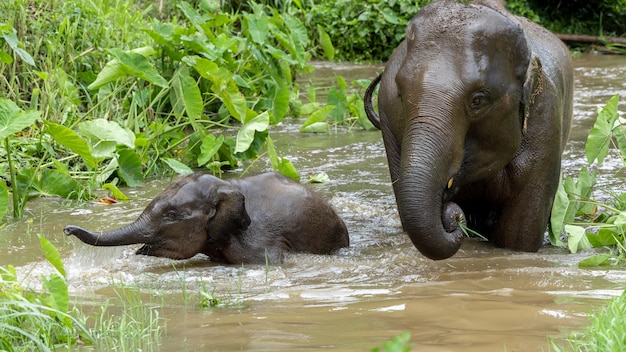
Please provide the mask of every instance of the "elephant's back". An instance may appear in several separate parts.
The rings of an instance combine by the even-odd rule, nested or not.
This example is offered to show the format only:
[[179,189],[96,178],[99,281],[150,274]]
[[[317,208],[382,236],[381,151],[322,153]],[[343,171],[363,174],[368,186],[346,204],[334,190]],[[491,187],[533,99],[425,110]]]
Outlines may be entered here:
[[325,254],[348,245],[348,234],[344,223],[325,199],[303,185],[276,173],[265,173],[245,179],[247,182],[240,184],[241,190],[246,198],[246,207],[251,220],[249,232],[260,234],[279,234],[284,238],[286,249],[293,251],[304,251],[319,254]]

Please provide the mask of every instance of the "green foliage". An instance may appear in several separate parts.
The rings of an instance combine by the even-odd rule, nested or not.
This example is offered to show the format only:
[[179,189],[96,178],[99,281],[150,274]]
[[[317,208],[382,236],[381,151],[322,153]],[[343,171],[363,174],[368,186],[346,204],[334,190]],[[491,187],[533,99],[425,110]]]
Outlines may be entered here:
[[[300,15],[311,32],[317,28],[324,28],[327,34],[319,33],[316,39],[322,50],[316,55],[330,59],[334,58],[341,61],[386,61],[398,44],[404,39],[406,26],[409,21],[418,11],[422,7],[431,1],[429,0],[412,1],[406,0],[378,1],[321,0],[305,2]],[[324,44],[330,39],[334,46],[334,53],[330,55]]]
[[85,341],[94,340],[81,318],[76,318],[70,308],[68,288],[65,279],[65,271],[58,251],[48,240],[40,236],[40,244],[46,259],[57,271],[42,279],[42,293],[28,292],[22,287],[12,266],[0,267],[0,347],[7,351],[20,350],[30,350],[51,351],[61,344],[69,346],[75,344],[80,340]]
[[568,351],[599,351],[616,352],[626,350],[626,291],[622,295],[611,300],[602,308],[592,314],[590,319],[591,325],[579,333],[573,333],[563,341],[552,340],[550,350],[555,352]]
[[[299,1],[281,3],[283,13],[266,5],[246,2],[235,11],[220,11],[218,2],[200,1],[193,5],[184,1],[168,3],[169,13],[154,13],[151,7],[139,12],[132,1],[36,1],[13,0],[0,15],[0,77],[1,104],[0,125],[4,125],[4,153],[0,153],[1,176],[10,183],[0,185],[0,219],[8,209],[9,192],[13,194],[13,216],[21,217],[27,199],[40,195],[56,195],[66,198],[89,199],[97,189],[103,188],[123,197],[117,186],[139,186],[146,177],[167,173],[188,174],[200,168],[220,174],[223,169],[251,164],[266,154],[274,169],[294,179],[300,179],[295,166],[280,154],[271,141],[269,129],[289,117],[305,118],[308,132],[330,132],[336,126],[372,128],[364,113],[361,92],[364,82],[353,82],[350,87],[340,76],[328,96],[329,107],[315,100],[315,94],[308,94],[309,103],[303,104],[295,77],[311,71],[312,40],[302,19],[286,10],[293,4],[303,10]],[[333,59],[335,51],[331,38],[321,26],[309,31],[319,36],[325,57]]]
[[371,352],[407,352],[411,351],[412,346],[413,345],[409,343],[410,339],[410,333],[405,332],[395,337],[391,340],[383,344],[379,347],[374,348],[369,351]]
[[[523,0],[523,2],[527,2],[529,6],[533,8],[536,15],[540,19],[538,22],[553,32],[567,33],[600,35],[623,36],[626,32],[626,0],[574,0],[557,2],[542,0]],[[530,18],[536,21],[538,18]]]
[[608,247],[610,254],[603,253],[597,254],[580,262],[579,266],[594,266],[626,262],[626,193],[614,194],[612,204],[593,200],[593,191],[596,184],[597,170],[590,171],[594,165],[600,166],[611,152],[618,154],[622,162],[626,162],[626,120],[620,117],[618,111],[619,95],[614,95],[603,108],[599,109],[597,118],[587,140],[585,149],[589,167],[583,167],[579,172],[577,180],[569,177],[560,185],[555,196],[550,223],[550,240],[553,245],[562,246],[566,244],[570,251],[574,253],[580,250],[596,247]]
[[98,350],[148,351],[156,349],[164,328],[163,323],[159,316],[159,310],[145,304],[141,299],[137,291],[123,288],[116,291],[123,307],[122,314],[118,316],[108,311],[108,301],[100,307],[99,316],[93,317],[93,322],[88,326],[86,317],[76,308],[71,308],[70,298],[67,284],[65,280],[65,271],[60,254],[53,244],[43,237],[39,236],[42,251],[46,260],[55,268],[55,272],[42,279],[42,292],[31,291],[23,287],[18,278],[14,266],[0,267],[0,351],[43,351],[70,350],[79,345],[91,345]]

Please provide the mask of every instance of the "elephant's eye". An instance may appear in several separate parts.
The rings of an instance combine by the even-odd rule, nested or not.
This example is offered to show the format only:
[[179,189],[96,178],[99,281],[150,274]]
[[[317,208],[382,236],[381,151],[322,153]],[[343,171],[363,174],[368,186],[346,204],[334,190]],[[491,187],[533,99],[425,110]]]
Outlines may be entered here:
[[488,102],[489,98],[487,93],[483,91],[478,91],[472,95],[470,102],[470,108],[474,111],[480,110],[482,108],[486,105],[488,104]]
[[172,221],[177,220],[178,216],[177,212],[174,210],[170,210],[166,212],[164,217],[165,217],[166,220],[168,220]]

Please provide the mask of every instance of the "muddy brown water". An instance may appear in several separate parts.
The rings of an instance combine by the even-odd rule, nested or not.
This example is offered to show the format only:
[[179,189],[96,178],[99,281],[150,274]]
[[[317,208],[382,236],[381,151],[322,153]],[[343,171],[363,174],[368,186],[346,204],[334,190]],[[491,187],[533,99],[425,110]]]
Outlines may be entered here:
[[[169,183],[170,179],[150,182],[128,192],[134,200],[113,206],[83,205],[56,199],[36,199],[28,204],[27,219],[10,223],[0,230],[0,265],[13,264],[27,284],[38,287],[39,277],[52,271],[42,259],[36,234],[41,233],[59,248],[64,258],[71,292],[77,302],[96,307],[105,301],[116,297],[115,288],[134,287],[141,291],[148,305],[163,307],[161,317],[167,320],[167,331],[158,348],[163,351],[185,351],[204,350],[305,351],[323,349],[338,351],[366,351],[405,331],[410,332],[414,351],[538,351],[548,349],[548,336],[560,336],[587,324],[587,313],[623,291],[626,271],[618,268],[588,270],[578,268],[576,263],[591,253],[568,254],[566,250],[546,246],[537,253],[519,253],[502,250],[476,240],[466,240],[459,252],[451,259],[435,262],[421,256],[402,232],[391,187],[380,133],[359,131],[326,135],[298,134],[298,125],[288,123],[270,132],[281,155],[288,157],[305,177],[321,172],[328,173],[330,182],[311,186],[327,197],[346,222],[350,231],[351,247],[333,256],[293,254],[280,266],[227,266],[211,263],[200,255],[184,262],[133,255],[138,246],[111,248],[90,247],[62,234],[65,224],[76,224],[95,230],[107,229],[133,221],[153,196]],[[595,117],[596,108],[618,92],[626,98],[626,58],[613,56],[581,56],[576,59],[576,89],[575,118],[569,146],[564,155],[564,173],[573,175],[585,162],[583,153],[584,141]],[[327,85],[338,74],[350,79],[374,77],[380,66],[331,65],[319,64],[312,78],[318,85]],[[611,176],[620,163],[607,161],[602,170],[607,172],[600,182],[619,188],[622,180]],[[210,293],[222,303],[216,308],[200,309],[201,292]],[[252,171],[262,171],[268,166],[259,162]]]

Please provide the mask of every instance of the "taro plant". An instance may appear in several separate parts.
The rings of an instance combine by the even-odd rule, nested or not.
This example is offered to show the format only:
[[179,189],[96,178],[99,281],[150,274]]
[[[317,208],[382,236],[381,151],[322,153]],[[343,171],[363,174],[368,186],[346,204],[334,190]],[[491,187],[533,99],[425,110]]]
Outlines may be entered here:
[[90,343],[94,341],[92,335],[85,325],[83,319],[75,317],[76,312],[71,310],[68,289],[65,279],[65,270],[58,251],[48,240],[40,236],[40,244],[46,260],[55,268],[55,272],[46,277],[42,277],[42,292],[30,292],[23,288],[17,277],[15,268],[11,266],[0,267],[0,348],[7,351],[26,350],[51,351],[62,345],[70,346],[79,342],[84,343]]
[[597,118],[587,140],[585,148],[588,166],[581,169],[576,180],[568,176],[560,185],[556,194],[552,210],[550,225],[550,240],[553,245],[566,246],[574,253],[580,250],[596,247],[605,247],[609,249],[609,253],[602,253],[596,254],[582,261],[578,265],[585,266],[593,266],[620,263],[626,262],[626,192],[605,194],[606,200],[599,201],[593,198],[593,193],[597,184],[597,169],[612,153],[624,163],[626,159],[626,120],[619,115],[618,108],[619,95],[614,95],[603,108],[599,109]]
[[[13,102],[4,98],[0,98],[0,140],[2,140],[8,168],[9,170],[9,182],[12,193],[13,207],[13,213],[14,217],[22,217],[24,206],[28,195],[26,190],[18,184],[18,176],[17,155],[13,155],[16,148],[13,148],[11,138],[25,129],[33,125],[40,115],[38,111],[25,111],[21,109]],[[0,182],[0,219],[4,216],[8,208],[8,188],[6,182]],[[33,182],[33,178],[28,178],[26,182]]]

